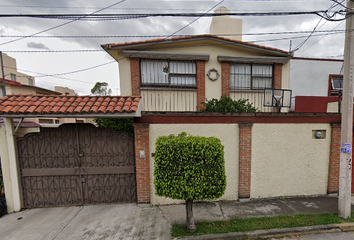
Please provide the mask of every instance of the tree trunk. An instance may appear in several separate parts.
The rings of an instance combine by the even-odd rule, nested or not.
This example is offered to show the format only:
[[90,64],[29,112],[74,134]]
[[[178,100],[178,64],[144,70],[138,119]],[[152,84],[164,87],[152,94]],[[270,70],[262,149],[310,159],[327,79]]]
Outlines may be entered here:
[[187,200],[186,203],[186,212],[187,228],[187,232],[195,232],[196,228],[194,221],[193,210],[193,200]]

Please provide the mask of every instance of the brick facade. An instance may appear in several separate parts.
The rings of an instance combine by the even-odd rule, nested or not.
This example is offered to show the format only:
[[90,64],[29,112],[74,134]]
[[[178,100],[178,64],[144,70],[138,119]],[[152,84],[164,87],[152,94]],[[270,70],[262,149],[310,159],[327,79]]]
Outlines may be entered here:
[[134,96],[140,96],[140,62],[139,58],[130,58],[130,64],[131,76],[132,94]]
[[226,96],[230,97],[230,62],[222,62],[221,65],[222,69],[221,71],[222,89],[222,96],[226,95]]
[[[149,158],[150,160],[149,143],[149,124],[144,123],[134,123],[135,141],[135,149],[136,171],[137,193],[137,203],[150,203],[150,165]],[[143,158],[140,157],[140,152],[141,150],[145,151],[145,157]]]
[[341,125],[338,123],[334,123],[332,124],[331,125],[332,129],[331,134],[331,140],[330,155],[329,166],[328,187],[328,193],[338,193],[339,191],[339,184],[340,162],[340,155],[341,133]]
[[251,179],[251,175],[252,145],[252,129],[253,123],[239,123],[239,179],[238,194],[239,198],[250,198]]
[[205,70],[205,61],[199,61],[199,59],[196,63],[197,73],[197,111],[201,111],[200,110],[205,107],[201,104],[201,102],[205,102],[205,75],[206,77]]
[[278,63],[274,65],[274,71],[273,88],[276,89],[281,89],[282,87],[282,69],[283,65]]

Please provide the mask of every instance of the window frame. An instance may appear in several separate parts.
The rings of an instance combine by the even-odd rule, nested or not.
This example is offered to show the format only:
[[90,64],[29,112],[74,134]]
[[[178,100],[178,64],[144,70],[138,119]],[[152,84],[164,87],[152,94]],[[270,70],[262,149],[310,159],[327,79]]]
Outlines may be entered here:
[[[197,65],[196,60],[186,60],[164,59],[158,59],[140,58],[139,60],[140,74],[140,85],[141,89],[149,89],[153,88],[153,89],[157,88],[161,89],[165,88],[166,89],[186,89],[186,90],[190,89],[194,90],[197,89]],[[169,82],[165,83],[143,83],[142,70],[142,63],[144,60],[151,61],[163,62],[167,62],[168,70],[167,81]],[[172,73],[170,72],[171,66],[171,62],[178,62],[193,63],[194,65],[194,74],[184,73]],[[194,77],[194,82],[193,86],[192,84],[180,85],[171,83],[171,78],[173,78],[174,77]]]
[[10,73],[10,78],[11,80],[16,82],[17,81],[17,77],[16,74],[12,73]]
[[[273,88],[274,80],[274,72],[275,64],[259,63],[246,63],[234,62],[230,62],[230,91],[236,91],[234,92],[241,91],[262,91],[267,88]],[[232,65],[241,65],[250,66],[250,87],[235,87],[237,86],[232,87],[231,82],[232,84],[232,76],[238,75],[236,74],[238,73],[233,73],[231,72],[232,68]],[[271,66],[271,77],[268,76],[254,76],[253,69],[254,66]],[[267,86],[260,88],[255,88],[254,85],[254,79],[269,79],[271,78],[271,86]]]
[[342,89],[341,90],[339,89],[333,89],[333,85],[332,80],[334,78],[342,78],[343,82],[344,80],[344,76],[339,74],[331,74],[329,75],[328,90],[328,96],[337,96],[341,95]]

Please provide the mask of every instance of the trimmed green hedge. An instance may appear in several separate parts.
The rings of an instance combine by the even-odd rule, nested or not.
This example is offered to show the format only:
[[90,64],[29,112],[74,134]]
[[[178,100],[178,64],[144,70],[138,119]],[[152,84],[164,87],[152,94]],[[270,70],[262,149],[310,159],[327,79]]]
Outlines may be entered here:
[[226,182],[224,154],[224,147],[219,139],[214,137],[187,136],[187,133],[183,132],[177,136],[173,135],[158,137],[156,142],[155,165],[154,174],[155,178],[154,182],[157,196],[169,197],[174,199],[191,200],[213,199],[221,197],[224,193],[226,186]]

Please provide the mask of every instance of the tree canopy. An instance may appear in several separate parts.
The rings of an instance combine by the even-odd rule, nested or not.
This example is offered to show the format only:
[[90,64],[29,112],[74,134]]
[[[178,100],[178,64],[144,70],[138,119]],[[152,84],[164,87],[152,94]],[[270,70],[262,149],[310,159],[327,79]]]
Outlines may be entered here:
[[109,88],[108,87],[108,83],[104,82],[96,82],[96,83],[92,89],[91,88],[91,93],[95,95],[102,95],[102,96],[106,95],[110,95],[112,92],[113,91]]

